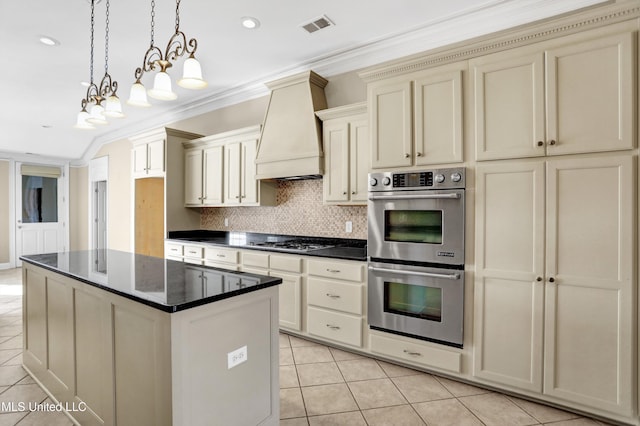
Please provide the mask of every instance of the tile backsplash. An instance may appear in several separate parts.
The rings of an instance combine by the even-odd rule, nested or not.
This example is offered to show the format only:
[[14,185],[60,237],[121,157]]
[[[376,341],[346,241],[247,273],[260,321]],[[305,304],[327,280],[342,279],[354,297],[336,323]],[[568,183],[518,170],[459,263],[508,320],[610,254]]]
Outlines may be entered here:
[[[235,207],[203,208],[201,216],[201,228],[208,230],[241,231],[293,235],[367,239],[367,206],[332,206],[324,205],[322,201],[323,186],[320,180],[278,181],[277,206],[269,207]],[[345,233],[345,225],[346,221],[352,221],[353,232]],[[228,218],[229,226],[224,227],[224,218]]]

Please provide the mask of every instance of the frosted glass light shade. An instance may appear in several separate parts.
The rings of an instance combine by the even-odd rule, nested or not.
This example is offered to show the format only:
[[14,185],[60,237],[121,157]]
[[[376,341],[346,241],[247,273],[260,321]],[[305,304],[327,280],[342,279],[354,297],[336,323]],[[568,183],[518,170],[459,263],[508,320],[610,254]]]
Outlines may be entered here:
[[193,57],[188,57],[184,63],[183,70],[183,77],[177,83],[179,86],[190,89],[201,89],[207,87],[208,83],[202,78],[202,73],[201,66],[198,60]]
[[108,117],[121,118],[125,117],[122,111],[122,106],[119,97],[115,95],[112,95],[107,98],[104,112],[102,113]]
[[90,130],[95,128],[91,123],[87,122],[87,120],[90,116],[90,114],[84,109],[78,113],[76,124],[75,123],[74,128],[79,129]]
[[104,115],[103,116],[104,108],[100,104],[92,105],[90,112],[90,116],[85,120],[89,123],[93,124],[104,125],[108,124],[108,123]]
[[150,107],[151,105],[147,99],[147,92],[144,86],[138,81],[133,84],[130,90],[130,95],[128,100],[126,104],[139,107]]
[[173,100],[177,99],[177,94],[172,91],[172,86],[170,76],[166,72],[162,71],[157,73],[154,80],[154,84],[153,88],[147,91],[148,95],[154,99],[163,100]]

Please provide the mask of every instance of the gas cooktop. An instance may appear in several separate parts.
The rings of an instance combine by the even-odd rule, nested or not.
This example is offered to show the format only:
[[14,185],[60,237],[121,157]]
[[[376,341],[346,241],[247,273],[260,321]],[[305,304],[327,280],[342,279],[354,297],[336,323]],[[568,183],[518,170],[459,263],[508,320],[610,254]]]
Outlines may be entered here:
[[257,242],[250,242],[246,245],[254,247],[262,247],[274,250],[286,252],[301,253],[308,252],[314,250],[324,249],[333,247],[332,245],[311,243],[292,240],[291,241],[271,242],[273,241]]

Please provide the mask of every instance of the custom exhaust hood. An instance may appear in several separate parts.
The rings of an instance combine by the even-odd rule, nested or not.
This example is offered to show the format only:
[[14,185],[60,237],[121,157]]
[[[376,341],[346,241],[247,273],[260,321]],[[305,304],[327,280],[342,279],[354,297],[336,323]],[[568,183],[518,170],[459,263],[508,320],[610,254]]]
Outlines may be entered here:
[[327,80],[312,71],[307,71],[265,84],[272,90],[263,125],[256,158],[257,179],[300,179],[321,178],[324,171],[321,124],[314,111],[328,108],[324,91]]

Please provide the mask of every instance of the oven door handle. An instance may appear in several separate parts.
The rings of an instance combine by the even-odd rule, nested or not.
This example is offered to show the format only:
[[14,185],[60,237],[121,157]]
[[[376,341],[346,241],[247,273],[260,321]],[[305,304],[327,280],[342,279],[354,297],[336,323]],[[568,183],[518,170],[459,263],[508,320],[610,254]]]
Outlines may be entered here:
[[436,194],[414,195],[386,195],[382,196],[378,195],[369,195],[368,199],[373,201],[382,200],[404,200],[427,199],[457,199],[461,198],[461,194],[457,193],[446,193],[442,194]]
[[394,273],[404,275],[409,275],[443,279],[456,280],[460,279],[460,273],[444,274],[432,273],[413,271],[404,271],[395,269],[383,268],[368,266],[368,270],[376,272]]

